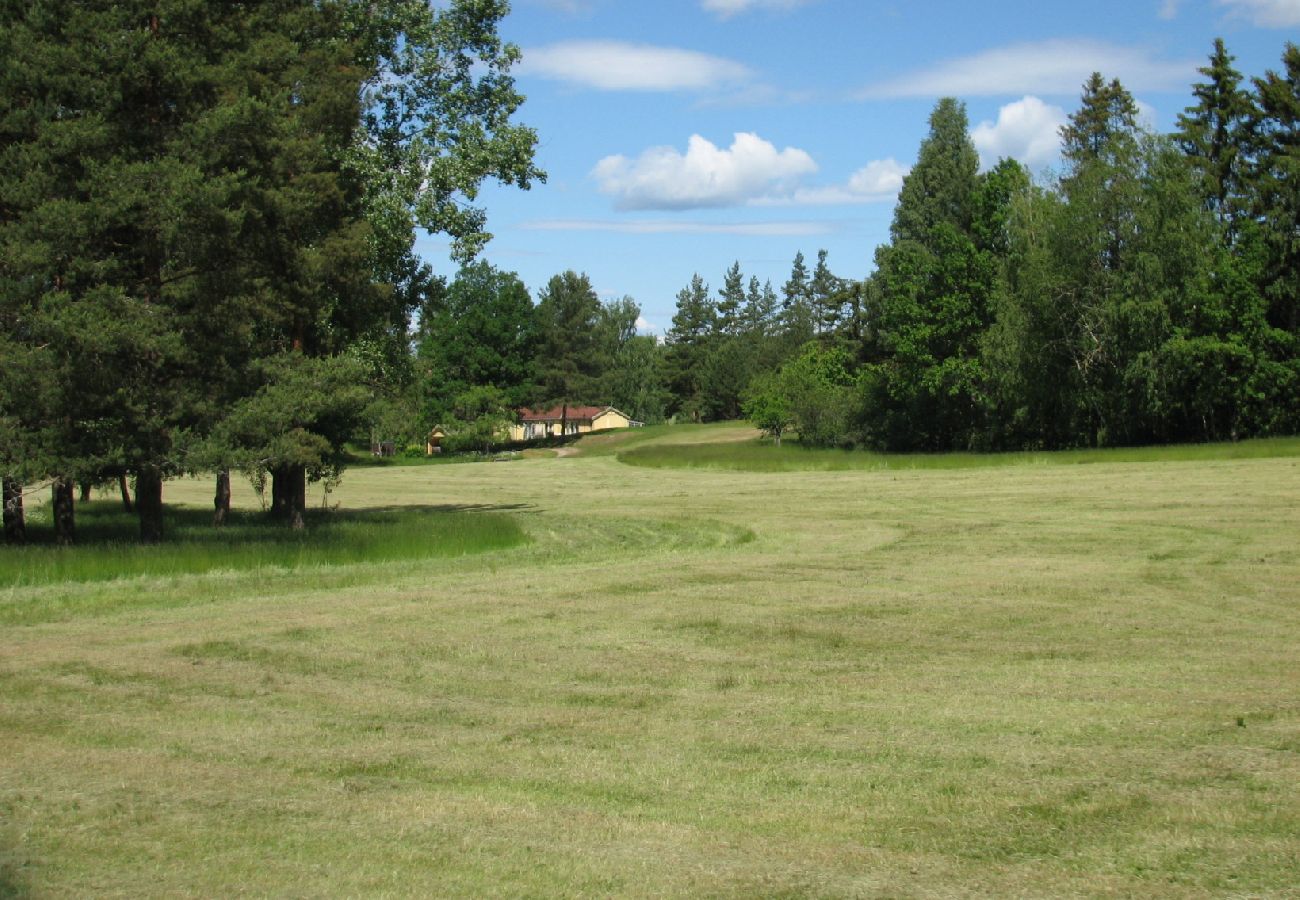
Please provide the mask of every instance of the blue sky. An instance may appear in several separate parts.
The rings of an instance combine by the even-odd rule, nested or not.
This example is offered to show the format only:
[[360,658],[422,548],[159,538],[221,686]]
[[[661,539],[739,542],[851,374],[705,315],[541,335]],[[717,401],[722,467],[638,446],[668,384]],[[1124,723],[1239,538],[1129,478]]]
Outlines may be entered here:
[[[871,271],[874,248],[885,240],[898,185],[913,161],[936,98],[951,95],[964,100],[982,159],[1013,156],[1043,174],[1056,164],[1058,125],[1077,105],[1080,84],[1093,70],[1123,80],[1157,130],[1171,130],[1218,35],[1248,76],[1279,68],[1284,44],[1300,35],[1300,0],[1094,0],[1090,3],[996,2],[876,2],[872,0],[515,0],[501,33],[525,52],[515,75],[526,101],[517,118],[539,131],[538,162],[550,179],[526,192],[489,185],[481,194],[495,238],[484,254],[495,266],[518,273],[535,295],[551,275],[569,269],[587,273],[603,300],[629,295],[641,305],[646,327],[661,332],[670,325],[677,293],[697,271],[716,289],[731,262],[780,288],[797,250],[811,261],[822,247],[835,274],[860,279]],[[442,275],[452,273],[444,239],[422,236],[417,247]]]

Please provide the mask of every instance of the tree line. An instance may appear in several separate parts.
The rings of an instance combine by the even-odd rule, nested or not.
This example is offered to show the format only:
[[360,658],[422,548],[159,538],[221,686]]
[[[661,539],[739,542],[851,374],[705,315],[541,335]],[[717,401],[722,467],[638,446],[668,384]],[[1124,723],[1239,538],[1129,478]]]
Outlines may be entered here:
[[[697,273],[678,294],[672,325],[659,345],[646,344],[637,383],[658,401],[636,408],[642,418],[699,421],[746,416],[778,439],[792,430],[807,444],[918,451],[1032,449],[1234,439],[1300,431],[1300,49],[1287,44],[1281,68],[1246,82],[1220,39],[1172,135],[1155,134],[1140,125],[1136,101],[1120,82],[1095,74],[1084,84],[1080,105],[1063,128],[1061,169],[1038,180],[1019,162],[1006,158],[982,173],[963,103],[948,97],[936,103],[914,167],[903,181],[887,243],[876,249],[873,274],[859,281],[835,276],[822,250],[811,269],[801,252],[779,290],[730,266],[716,291]],[[617,395],[597,378],[584,396],[606,402]],[[557,343],[538,359],[564,357]],[[552,386],[549,398],[570,394]]]
[[1300,49],[1288,43],[1281,68],[1246,82],[1219,39],[1173,135],[1157,135],[1140,126],[1135,100],[1120,82],[1094,74],[1083,87],[1081,105],[1062,130],[1063,164],[1058,174],[1037,183],[1020,163],[1006,159],[981,174],[963,105],[950,97],[937,102],[915,166],[903,183],[887,243],[876,250],[874,273],[851,290],[848,323],[830,327],[786,362],[750,383],[745,409],[751,419],[775,436],[793,427],[807,443],[922,451],[1056,448],[1243,438],[1300,431]]
[[732,264],[716,292],[697,274],[679,293],[672,325],[662,340],[637,331],[642,309],[632,297],[601,302],[587,275],[569,270],[551,277],[534,299],[518,275],[479,261],[465,265],[451,281],[432,279],[422,302],[413,336],[411,377],[375,424],[375,431],[414,444],[432,428],[442,428],[452,449],[485,449],[497,442],[520,407],[610,404],[642,423],[740,418],[744,397],[754,379],[776,368],[810,342],[861,333],[860,286],[832,275],[824,250],[810,272],[801,253],[796,255],[791,276],[778,293],[770,283],[744,277],[738,262]]
[[436,278],[422,301],[413,340],[412,377],[376,431],[416,443],[433,427],[443,428],[450,449],[486,449],[498,443],[519,408],[530,406],[614,405],[635,419],[654,422],[663,420],[667,396],[660,386],[656,340],[637,331],[640,308],[630,296],[602,303],[587,275],[568,271],[553,276],[539,292],[536,304],[519,276],[481,261],[465,265],[450,283]]
[[416,227],[451,235],[455,254],[467,260],[487,241],[484,212],[472,202],[487,177],[524,188],[544,176],[532,163],[536,134],[510,120],[522,101],[508,73],[519,54],[495,30],[509,6],[495,0],[457,0],[435,8],[423,0],[275,0],[210,4],[174,0],[33,3],[0,1],[0,372],[0,454],[6,539],[24,539],[23,491],[49,482],[57,540],[73,542],[75,486],[132,477],[142,541],[161,539],[163,480],[181,473],[217,472],[214,506],[220,523],[229,507],[229,472],[242,471],[269,488],[271,513],[301,528],[307,480],[334,478],[345,460],[344,442],[365,425],[377,397],[409,367],[408,319],[426,295],[433,275],[412,251]]

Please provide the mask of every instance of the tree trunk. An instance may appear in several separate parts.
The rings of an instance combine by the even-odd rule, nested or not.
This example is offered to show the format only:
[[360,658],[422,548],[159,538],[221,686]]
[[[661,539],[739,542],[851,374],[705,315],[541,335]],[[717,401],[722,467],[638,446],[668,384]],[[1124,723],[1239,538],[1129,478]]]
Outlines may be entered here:
[[23,544],[26,540],[22,485],[18,480],[5,477],[3,481],[3,525],[6,544]]
[[270,470],[271,484],[271,496],[270,513],[272,518],[276,520],[283,520],[287,518],[287,487],[288,480],[287,467],[277,467]]
[[137,474],[135,503],[139,521],[141,544],[156,544],[161,542],[163,534],[162,488],[163,481],[161,472],[156,467],[146,466],[141,468]]
[[306,478],[305,467],[301,465],[286,465],[272,469],[272,513],[275,518],[286,522],[292,530],[300,530],[305,527],[304,516],[306,500]]
[[52,484],[52,508],[56,542],[63,547],[73,545],[75,538],[74,481],[69,478],[56,478]]
[[80,492],[78,500],[79,503],[85,503],[90,501],[91,497],[91,492],[92,486],[91,482],[87,480],[79,481],[79,488]]
[[231,486],[229,469],[223,468],[217,473],[214,503],[215,510],[214,515],[214,525],[220,527],[225,524],[229,516],[231,500]]
[[134,512],[134,508],[126,474],[123,472],[118,475],[118,480],[122,503],[124,508],[125,512],[130,513]]

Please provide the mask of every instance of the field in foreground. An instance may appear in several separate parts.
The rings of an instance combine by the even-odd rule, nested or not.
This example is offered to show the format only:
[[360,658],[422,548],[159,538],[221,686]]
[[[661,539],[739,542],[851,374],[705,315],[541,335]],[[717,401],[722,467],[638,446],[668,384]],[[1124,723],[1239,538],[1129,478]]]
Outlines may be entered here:
[[[625,466],[610,454],[483,465],[355,470],[333,497],[347,507],[472,507],[516,518],[530,542],[474,556],[190,574],[0,590],[0,607],[46,604],[66,611],[59,619],[0,630],[0,895],[338,895],[1105,896],[1295,895],[1300,852],[1300,459],[1284,458],[962,469],[752,473]],[[168,484],[169,501],[206,505],[207,483]]]

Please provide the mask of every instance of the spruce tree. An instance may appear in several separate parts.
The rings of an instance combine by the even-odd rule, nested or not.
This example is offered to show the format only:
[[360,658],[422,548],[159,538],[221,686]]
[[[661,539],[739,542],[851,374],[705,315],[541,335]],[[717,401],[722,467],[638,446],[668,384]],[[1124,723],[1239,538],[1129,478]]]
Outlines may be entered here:
[[937,102],[915,166],[904,181],[891,230],[892,242],[876,251],[877,268],[869,290],[875,301],[872,338],[880,358],[866,371],[863,431],[867,441],[890,448],[937,449],[969,447],[976,439],[982,414],[979,398],[982,373],[978,350],[980,337],[989,322],[988,302],[997,270],[990,254],[978,248],[972,228],[976,207],[978,158],[968,133],[964,106],[949,97]]
[[1207,207],[1220,223],[1226,242],[1231,243],[1235,235],[1237,220],[1244,210],[1244,190],[1243,179],[1248,159],[1243,155],[1248,148],[1249,127],[1255,112],[1251,95],[1241,87],[1242,76],[1232,65],[1234,57],[1229,55],[1221,38],[1216,38],[1208,65],[1197,70],[1209,80],[1193,85],[1193,93],[1198,102],[1179,115],[1176,139],[1197,173],[1199,193]]
[[1281,72],[1271,70],[1254,82],[1258,110],[1253,125],[1253,164],[1250,171],[1254,215],[1261,224],[1265,255],[1261,285],[1268,302],[1270,324],[1290,336],[1289,356],[1294,357],[1300,344],[1300,238],[1300,134],[1300,47],[1288,42],[1283,55]]
[[1094,72],[1084,84],[1080,108],[1070,116],[1068,123],[1061,128],[1062,154],[1069,164],[1076,168],[1090,161],[1111,157],[1121,149],[1120,142],[1129,140],[1136,130],[1137,106],[1132,96],[1116,78],[1107,83],[1099,72]]
[[925,246],[941,225],[948,225],[960,232],[968,230],[971,219],[971,197],[974,191],[978,169],[978,154],[968,133],[968,121],[964,104],[952,98],[941,98],[929,117],[929,132],[920,147],[916,164],[904,179],[891,226],[891,236],[894,242],[915,241]]
[[802,252],[797,252],[792,264],[791,275],[782,287],[781,320],[781,330],[785,348],[785,355],[791,355],[800,347],[814,337],[816,325],[811,303],[811,291],[808,272]]

